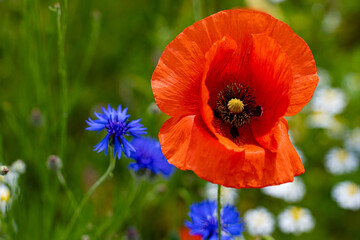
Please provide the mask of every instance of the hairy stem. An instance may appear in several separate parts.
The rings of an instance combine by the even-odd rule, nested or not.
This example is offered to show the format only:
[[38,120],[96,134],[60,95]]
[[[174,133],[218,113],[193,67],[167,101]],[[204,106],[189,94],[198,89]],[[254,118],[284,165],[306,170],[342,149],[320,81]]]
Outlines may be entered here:
[[68,239],[68,236],[79,216],[86,203],[90,197],[98,187],[100,185],[107,179],[107,177],[111,176],[116,164],[116,158],[113,154],[113,150],[109,147],[110,155],[110,162],[108,167],[106,171],[92,186],[88,191],[78,206],[73,215],[68,226],[67,227],[65,231],[62,239]]
[[70,201],[73,208],[74,209],[76,209],[77,205],[77,203],[74,196],[72,192],[68,186],[66,181],[60,169],[56,171],[57,177],[58,179],[63,188],[64,188],[67,195]]
[[67,71],[65,55],[65,39],[67,16],[67,1],[65,1],[64,4],[65,5],[62,9],[59,3],[56,4],[54,10],[57,14],[57,23],[58,43],[57,41],[58,47],[58,70],[60,79],[61,87],[61,108],[62,106],[61,123],[60,146],[59,155],[62,159],[66,159],[64,157],[66,137],[67,128],[68,110],[68,86]]

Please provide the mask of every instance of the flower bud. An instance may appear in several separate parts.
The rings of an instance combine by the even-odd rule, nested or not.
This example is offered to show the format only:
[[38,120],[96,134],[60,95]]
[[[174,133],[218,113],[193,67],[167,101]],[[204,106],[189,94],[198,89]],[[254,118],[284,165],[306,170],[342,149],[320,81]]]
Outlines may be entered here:
[[58,171],[59,170],[62,168],[62,162],[60,158],[58,156],[54,155],[50,155],[48,158],[47,163],[47,167],[52,170],[54,171]]
[[2,175],[6,175],[8,172],[9,171],[8,167],[4,165],[5,166],[1,166],[0,169],[0,174]]

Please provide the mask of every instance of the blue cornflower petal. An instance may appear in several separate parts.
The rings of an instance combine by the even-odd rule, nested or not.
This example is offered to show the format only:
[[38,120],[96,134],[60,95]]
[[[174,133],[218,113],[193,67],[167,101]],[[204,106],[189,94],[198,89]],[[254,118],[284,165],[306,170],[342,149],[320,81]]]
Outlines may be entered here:
[[[218,227],[217,204],[215,201],[201,201],[203,202],[196,203],[191,206],[190,207],[189,217],[191,218],[191,222],[186,220],[185,224],[190,230],[190,234],[195,235],[201,235],[203,239],[209,239],[214,240],[218,239]],[[221,235],[222,239],[227,240],[234,240],[236,236],[240,236],[244,230],[244,225],[241,221],[239,214],[234,206],[226,205],[221,211]]]
[[[132,164],[130,168],[134,169],[136,171],[142,169],[146,169],[153,173],[153,174],[157,174],[161,173],[163,176],[168,177],[173,173],[176,168],[173,165],[169,164],[161,151],[160,143],[155,139],[147,137],[142,137],[138,138],[134,138],[131,143],[136,150],[136,152],[132,152],[129,157],[133,159],[137,162]],[[134,167],[136,163],[137,168]]]
[[123,151],[127,157],[130,157],[130,153],[133,152],[135,152],[136,151],[132,145],[122,136],[120,138],[122,143],[123,149],[122,147]]
[[108,144],[109,140],[109,134],[107,134],[103,140],[101,142],[94,146],[94,150],[98,152],[100,152],[104,150],[105,150],[105,155],[107,155]]
[[95,131],[100,131],[104,129],[105,127],[105,125],[104,124],[100,124],[88,121],[85,122],[90,126],[86,128],[86,130]]
[[134,148],[124,136],[138,136],[146,134],[145,130],[146,130],[140,122],[140,120],[128,121],[130,116],[127,112],[128,108],[122,109],[121,104],[116,110],[112,108],[109,103],[106,110],[103,106],[102,109],[102,113],[94,112],[97,119],[93,120],[90,118],[85,122],[89,125],[85,130],[96,131],[100,131],[106,129],[108,134],[106,136],[101,142],[94,146],[94,150],[100,152],[105,150],[105,156],[107,153],[107,149],[109,144],[109,140],[112,139],[111,144],[114,144],[114,156],[120,159],[122,151],[125,155],[129,156],[131,152],[135,152]]
[[117,155],[118,159],[120,159],[122,150],[121,147],[120,140],[119,142],[118,138],[115,138],[114,149],[114,157],[116,157]]

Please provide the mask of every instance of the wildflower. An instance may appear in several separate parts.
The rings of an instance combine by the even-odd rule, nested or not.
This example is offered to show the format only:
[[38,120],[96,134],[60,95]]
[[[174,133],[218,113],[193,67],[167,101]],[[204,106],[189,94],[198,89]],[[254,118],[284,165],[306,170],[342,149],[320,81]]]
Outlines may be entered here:
[[48,158],[47,163],[47,167],[52,170],[55,171],[61,170],[63,166],[62,163],[62,161],[58,156],[54,155],[50,155]]
[[45,122],[45,118],[44,118],[43,114],[39,108],[36,107],[31,110],[30,121],[30,123],[35,127],[39,127],[37,128],[44,126]]
[[333,115],[341,113],[344,109],[346,105],[345,95],[341,89],[326,87],[318,89],[319,90],[315,91],[314,96],[312,101],[312,105],[313,111],[318,112],[322,112],[327,113],[331,115]]
[[325,159],[325,166],[327,170],[331,173],[335,175],[345,174],[346,173],[350,173],[356,171],[359,165],[358,160],[355,154],[346,150],[347,149],[337,148],[333,148],[326,154]]
[[134,148],[137,152],[131,152],[130,157],[136,161],[135,163],[130,163],[128,167],[135,171],[144,170],[148,170],[155,175],[160,173],[167,177],[168,177],[175,171],[175,167],[167,162],[164,156],[161,151],[160,144],[157,140],[150,138],[134,138],[131,143]]
[[345,182],[341,182],[334,187],[332,191],[332,195],[333,199],[337,202],[340,207],[346,209],[355,210],[353,211],[360,209],[360,186],[350,181],[343,181]]
[[354,129],[346,135],[349,135],[346,137],[345,144],[346,148],[347,148],[360,153],[360,127]]
[[21,174],[25,173],[26,169],[26,165],[23,160],[19,159],[14,162],[13,162],[11,166],[11,170],[16,172],[20,174]]
[[139,240],[140,238],[138,230],[133,226],[131,226],[127,228],[126,239],[129,240]]
[[0,187],[0,209],[3,214],[5,214],[7,209],[7,206],[9,202],[10,198],[10,191],[8,187],[4,184],[1,184]]
[[313,218],[309,210],[307,209],[294,206],[291,206],[279,214],[278,218],[280,230],[285,233],[299,234],[305,232],[310,232],[314,227],[315,223]]
[[[217,205],[215,201],[202,201],[202,202],[193,204],[190,208],[189,216],[192,222],[186,221],[185,224],[190,230],[190,235],[200,235],[202,239],[217,240],[218,238],[218,226]],[[225,205],[221,210],[221,239],[226,240],[234,240],[234,236],[240,236],[244,230],[243,224],[235,207],[230,205]]]
[[5,166],[1,166],[0,169],[0,175],[4,175],[3,176],[7,174],[9,170],[7,166],[3,165]]
[[[221,199],[222,203],[231,205],[235,203],[238,197],[238,190],[233,188],[223,187],[221,189]],[[217,196],[218,186],[209,182],[208,181],[205,187],[205,194],[207,199],[212,200],[216,200],[217,198]]]
[[9,172],[4,176],[3,180],[12,190],[12,192],[17,192],[18,186],[18,180],[21,174],[25,173],[26,167],[25,163],[21,160],[19,159],[15,161],[14,161],[11,166],[10,165]]
[[339,123],[333,115],[329,113],[323,111],[319,111],[317,112],[313,112],[310,114],[309,115],[307,119],[307,123],[310,127],[315,128],[332,129],[336,128],[339,124]]
[[267,195],[285,200],[287,202],[297,202],[303,199],[303,198],[305,194],[305,186],[302,180],[298,177],[296,177],[293,182],[286,183],[279,185],[275,186],[271,186],[263,188],[261,191]]
[[106,128],[107,134],[103,140],[98,144],[94,146],[94,151],[100,152],[105,150],[105,156],[107,153],[108,145],[114,146],[114,156],[120,159],[122,151],[128,158],[131,152],[135,152],[134,147],[126,140],[125,136],[129,136],[138,137],[141,135],[146,134],[145,129],[140,123],[141,119],[139,119],[132,121],[128,121],[130,115],[127,114],[127,108],[123,109],[120,104],[118,109],[111,108],[109,103],[108,109],[102,108],[102,113],[96,113],[95,111],[96,120],[89,119],[85,122],[90,126],[85,129],[87,130],[100,132],[102,130]]
[[160,130],[159,137],[163,152],[170,163],[183,170],[192,170],[200,177],[211,182],[233,188],[262,187],[292,181],[294,176],[302,174],[304,169],[300,159],[288,137],[288,124],[284,117],[297,114],[310,100],[318,81],[315,63],[310,50],[304,41],[293,32],[289,26],[265,13],[249,10],[235,9],[220,12],[197,22],[180,33],[166,48],[160,59],[152,77],[152,87],[157,105],[165,113],[171,117]]
[[252,209],[247,211],[244,216],[244,222],[249,234],[253,236],[263,236],[272,234],[274,230],[275,226],[275,222],[274,217],[266,208],[262,207],[257,207],[256,209]]

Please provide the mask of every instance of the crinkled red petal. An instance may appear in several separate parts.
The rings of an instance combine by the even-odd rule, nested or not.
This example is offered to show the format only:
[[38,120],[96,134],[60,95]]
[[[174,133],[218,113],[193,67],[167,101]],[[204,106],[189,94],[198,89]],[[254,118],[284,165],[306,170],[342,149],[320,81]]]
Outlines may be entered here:
[[304,171],[301,161],[290,141],[287,133],[288,129],[287,124],[285,119],[281,119],[276,127],[274,133],[279,145],[278,151],[274,153],[258,146],[250,144],[244,146],[243,150],[236,151],[229,149],[221,143],[218,140],[208,129],[199,116],[186,116],[182,117],[175,117],[166,121],[160,131],[159,138],[163,153],[170,163],[183,170],[193,170],[199,177],[211,182],[229,187],[240,188],[258,188],[293,181],[293,177],[303,173]]

